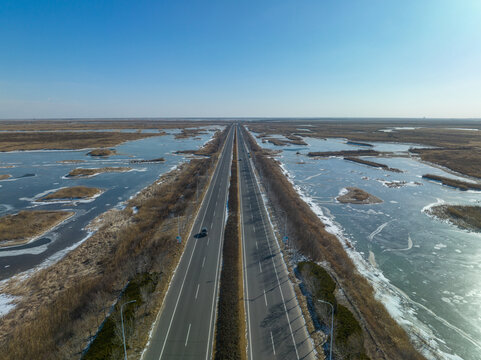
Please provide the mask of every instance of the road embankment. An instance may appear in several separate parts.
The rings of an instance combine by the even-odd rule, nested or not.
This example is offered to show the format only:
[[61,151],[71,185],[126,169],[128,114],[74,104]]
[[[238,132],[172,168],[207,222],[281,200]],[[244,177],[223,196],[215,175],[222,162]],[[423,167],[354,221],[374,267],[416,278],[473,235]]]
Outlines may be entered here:
[[301,199],[293,186],[285,176],[278,162],[265,154],[249,133],[245,132],[246,137],[250,145],[252,157],[263,182],[269,188],[268,196],[273,208],[280,209],[286,213],[286,217],[290,231],[290,239],[295,242],[295,246],[302,255],[318,263],[322,263],[336,282],[336,286],[344,293],[347,307],[359,322],[363,332],[365,350],[370,359],[420,359],[424,358],[413,346],[407,334],[389,314],[383,305],[375,299],[374,291],[368,280],[358,272],[355,265],[345,250],[340,240],[334,235],[326,231],[324,224],[305,202]]

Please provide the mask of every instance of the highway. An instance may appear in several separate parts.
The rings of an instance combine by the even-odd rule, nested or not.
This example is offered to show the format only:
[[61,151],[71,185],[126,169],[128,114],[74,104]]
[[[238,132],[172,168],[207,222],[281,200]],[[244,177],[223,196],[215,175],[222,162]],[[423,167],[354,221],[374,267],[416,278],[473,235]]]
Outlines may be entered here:
[[258,359],[314,359],[313,345],[310,340],[301,311],[291,283],[288,278],[288,272],[282,257],[264,206],[262,200],[252,161],[249,157],[247,147],[241,127],[238,125],[238,151],[240,175],[240,189],[241,227],[243,243],[244,285],[245,304],[247,323],[248,347],[248,356],[249,360]]
[[[208,189],[205,195],[182,256],[173,277],[157,320],[154,326],[149,345],[141,358],[147,360],[172,359],[211,359],[212,355],[218,294],[222,246],[223,242],[227,200],[233,149],[234,127],[232,126],[226,140]],[[195,239],[194,235],[200,233],[204,226],[208,231],[208,236]]]

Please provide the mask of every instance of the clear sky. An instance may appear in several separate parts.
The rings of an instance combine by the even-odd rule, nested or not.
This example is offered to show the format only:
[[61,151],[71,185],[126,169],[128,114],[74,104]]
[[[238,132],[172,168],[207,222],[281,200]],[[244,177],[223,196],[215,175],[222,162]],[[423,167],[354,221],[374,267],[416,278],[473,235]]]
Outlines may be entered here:
[[0,0],[0,118],[91,117],[229,117],[233,116],[328,117],[481,117],[481,0],[137,0],[47,0]]

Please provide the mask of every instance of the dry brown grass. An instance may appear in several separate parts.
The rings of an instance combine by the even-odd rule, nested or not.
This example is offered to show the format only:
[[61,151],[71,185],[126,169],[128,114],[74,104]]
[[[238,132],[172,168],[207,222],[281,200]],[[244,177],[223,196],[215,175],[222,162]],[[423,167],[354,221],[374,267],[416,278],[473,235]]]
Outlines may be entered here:
[[206,133],[204,129],[194,128],[182,128],[180,133],[179,133],[175,135],[175,139],[183,139],[191,137],[195,137],[201,134],[205,134]]
[[[186,119],[173,119],[169,120],[155,119],[76,119],[51,120],[46,119],[44,120],[25,120],[21,121],[15,120],[0,120],[0,130],[15,131],[35,131],[80,130],[125,129],[158,129],[160,134],[166,134],[161,130],[166,129],[186,128],[184,127],[194,128],[200,126],[199,122]],[[220,120],[210,121],[206,120],[201,123],[202,126],[219,124],[228,125],[228,122]]]
[[382,203],[382,200],[373,195],[372,195],[361,189],[353,187],[347,187],[348,192],[345,194],[337,197],[337,200],[342,203],[363,204],[371,204]]
[[50,201],[70,199],[86,199],[91,198],[102,192],[102,190],[97,188],[93,188],[84,186],[73,186],[75,187],[62,188],[39,199],[36,201]]
[[0,151],[29,150],[42,150],[46,149],[50,150],[67,149],[81,149],[97,147],[108,147],[115,146],[124,142],[134,140],[155,136],[159,136],[159,134],[120,133],[121,132],[11,132],[7,136],[3,136],[0,145]]
[[23,210],[16,214],[4,216],[0,218],[0,246],[9,246],[22,244],[27,242],[33,238],[42,234],[54,227],[74,214],[73,212],[63,211],[51,211],[41,210],[31,211]]
[[[144,309],[136,315],[133,335],[129,338],[130,352],[137,356],[145,345],[150,327],[161,305],[170,278],[183,250],[184,243],[179,245],[174,239],[177,231],[177,215],[181,220],[182,237],[186,236],[197,205],[194,200],[197,176],[201,179],[199,187],[204,190],[220,147],[225,139],[225,131],[206,146],[212,151],[212,158],[196,159],[184,164],[177,170],[166,175],[159,181],[146,188],[123,210],[110,210],[92,225],[100,229],[90,238],[56,264],[36,272],[25,280],[15,278],[2,286],[2,292],[20,297],[16,308],[2,318],[0,325],[0,352],[5,360],[22,359],[78,359],[91,336],[96,330],[105,316],[105,309],[118,299],[119,292],[124,288],[128,280],[141,273],[159,273],[160,277],[155,292],[157,296],[149,297]],[[137,214],[132,216],[131,206],[136,206],[139,210]]]
[[263,182],[269,185],[269,195],[274,207],[278,207],[287,213],[288,225],[290,229],[291,239],[295,239],[295,245],[303,255],[316,261],[323,261],[330,266],[330,271],[338,286],[343,289],[350,306],[354,311],[355,317],[360,321],[363,331],[366,351],[371,359],[424,359],[421,355],[415,350],[407,334],[392,318],[382,304],[375,299],[373,288],[365,278],[361,275],[337,238],[325,230],[323,224],[306,203],[300,199],[292,185],[283,174],[281,169],[276,161],[266,156],[251,136],[247,134],[252,152],[252,156]]
[[441,219],[445,219],[449,221],[460,228],[479,232],[481,229],[481,207],[477,206],[451,205],[440,205],[432,207],[429,211],[429,213]]
[[481,162],[481,148],[477,147],[467,147],[460,149],[453,148],[437,149],[414,149],[413,151],[418,154],[422,160],[432,163],[440,165],[459,173],[474,177],[481,178],[481,168],[479,165]]
[[132,168],[128,167],[105,167],[103,168],[77,168],[70,171],[67,176],[70,177],[82,177],[93,176],[101,173],[112,172],[126,172],[132,170]]
[[344,160],[350,161],[358,163],[377,168],[381,168],[381,169],[393,172],[401,173],[402,171],[398,169],[394,168],[391,168],[387,165],[376,162],[366,160],[358,158],[359,157],[344,157]]
[[431,174],[426,174],[422,176],[422,177],[426,179],[435,181],[440,182],[444,185],[449,186],[460,189],[460,190],[464,191],[471,190],[481,190],[481,184],[473,183],[455,179],[445,177]]
[[4,180],[9,178],[12,176],[9,174],[0,174],[0,180]]

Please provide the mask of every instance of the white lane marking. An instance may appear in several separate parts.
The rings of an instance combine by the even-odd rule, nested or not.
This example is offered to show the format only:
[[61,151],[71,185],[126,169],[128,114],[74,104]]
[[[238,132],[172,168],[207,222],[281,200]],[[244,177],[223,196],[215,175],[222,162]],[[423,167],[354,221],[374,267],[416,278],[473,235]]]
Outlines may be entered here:
[[[288,313],[283,293],[281,284],[279,278],[275,264],[274,256],[272,256],[272,252],[269,239],[266,228],[264,216],[265,208],[263,211],[260,205],[259,197],[258,192],[260,193],[260,189],[258,181],[256,176],[254,170],[251,170],[254,175],[256,180],[256,185],[257,191],[254,191],[257,203],[259,207],[262,222],[266,239],[268,244],[269,250],[275,273],[278,284],[279,289],[287,320],[291,334],[291,338],[293,342],[296,354],[297,359],[299,359],[299,353],[298,355],[297,345],[294,338],[293,332]],[[252,169],[253,166],[252,162],[249,162],[250,168]],[[246,146],[244,142],[244,147]],[[271,335],[272,338],[272,332]],[[273,345],[274,348],[274,342]]]
[[256,228],[254,226],[253,230],[254,228],[254,233],[256,233]]
[[[213,216],[215,217],[216,210],[214,208]],[[216,205],[215,207],[217,207],[217,202]]]
[[267,299],[265,289],[264,290],[264,296],[266,307],[268,306],[267,301]]
[[205,263],[206,257],[204,257],[203,260],[202,264],[202,268],[203,268]]
[[262,272],[262,268],[260,260],[259,262],[259,267],[261,274]]
[[209,244],[210,238],[208,236],[207,241],[207,247]]
[[256,248],[258,251],[258,244],[256,239]]
[[195,299],[197,299],[200,286],[200,284],[198,284],[195,296]]
[[[187,345],[189,336],[191,327],[191,324],[189,324],[189,326],[187,334],[185,344],[185,348]],[[272,334],[271,335],[272,337]]]
[[274,342],[273,338],[272,331],[270,333],[272,345],[274,355],[276,354],[275,349]]
[[[172,313],[167,332],[165,336],[163,345],[159,356],[159,360],[162,358],[163,353],[170,331],[176,311],[182,292],[188,272],[190,268],[191,261],[196,248],[197,242],[195,242],[187,267],[177,299],[176,304]],[[215,184],[217,178],[220,171],[219,163],[222,156],[218,160],[214,173],[209,183],[208,189],[206,194],[201,203],[201,210],[203,209],[204,213],[202,219],[201,224],[203,223],[206,215],[208,206],[210,201],[212,197],[213,188],[211,188],[212,182]],[[209,198],[207,201],[207,207],[203,208],[204,202],[207,198]],[[221,153],[225,153],[225,146],[227,142],[225,142]],[[183,251],[182,258],[185,253],[185,251]],[[180,265],[180,260],[178,265]],[[193,229],[192,227],[191,233]],[[170,290],[170,283],[169,288]]]
[[212,229],[213,223],[211,223],[210,229]]
[[[217,304],[218,297],[216,294],[218,290],[219,274],[220,263],[224,237],[225,223],[223,220],[221,223],[221,235],[217,260],[216,269],[215,283],[212,303],[209,328],[209,333],[207,345],[206,356],[206,360],[210,359],[209,352],[213,348],[213,344],[211,344],[211,337],[213,330],[212,325],[216,318],[217,314],[218,313],[214,313],[214,308],[217,308],[216,304]],[[223,203],[225,204],[227,202],[229,186],[226,186]],[[232,163],[233,149],[233,143],[230,152],[230,159],[228,163],[229,165]],[[222,218],[225,219],[226,206],[223,205]],[[230,179],[230,171],[228,177],[228,184]]]

